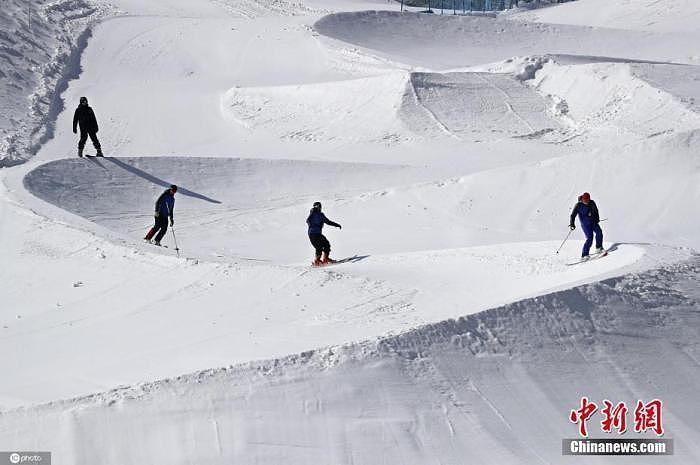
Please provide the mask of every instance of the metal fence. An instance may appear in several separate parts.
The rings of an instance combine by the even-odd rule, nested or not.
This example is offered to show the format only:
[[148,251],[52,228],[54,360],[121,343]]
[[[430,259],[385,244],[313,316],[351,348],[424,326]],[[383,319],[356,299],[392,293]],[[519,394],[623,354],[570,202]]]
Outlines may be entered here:
[[573,0],[402,0],[402,6],[417,7],[424,7],[430,11],[436,10],[466,13],[466,12],[491,11],[500,11],[520,6],[530,5],[535,6],[539,4],[564,3]]

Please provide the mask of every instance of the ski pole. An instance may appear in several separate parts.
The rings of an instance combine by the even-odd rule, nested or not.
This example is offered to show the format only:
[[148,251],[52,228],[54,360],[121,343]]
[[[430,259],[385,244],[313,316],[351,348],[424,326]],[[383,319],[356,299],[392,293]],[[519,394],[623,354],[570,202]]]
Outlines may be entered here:
[[570,235],[573,231],[573,229],[570,229],[568,233],[558,249],[557,248],[556,254],[558,254],[561,249],[566,241],[567,241]]
[[173,237],[175,245],[175,249],[177,254],[178,259],[179,257],[179,249],[177,244],[176,237],[174,232],[174,228],[171,227],[171,230]]

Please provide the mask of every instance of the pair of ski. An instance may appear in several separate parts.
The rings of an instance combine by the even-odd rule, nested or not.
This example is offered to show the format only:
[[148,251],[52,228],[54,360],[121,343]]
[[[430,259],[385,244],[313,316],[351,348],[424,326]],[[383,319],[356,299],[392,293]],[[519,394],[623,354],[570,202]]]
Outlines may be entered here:
[[360,256],[356,254],[352,256],[337,260],[334,260],[327,263],[316,264],[312,261],[311,266],[313,268],[321,268],[340,264],[344,263],[353,262],[361,260],[367,256]]
[[608,251],[604,250],[600,252],[597,252],[585,258],[583,257],[575,262],[567,263],[567,266],[570,266],[589,262],[604,257],[608,255]]

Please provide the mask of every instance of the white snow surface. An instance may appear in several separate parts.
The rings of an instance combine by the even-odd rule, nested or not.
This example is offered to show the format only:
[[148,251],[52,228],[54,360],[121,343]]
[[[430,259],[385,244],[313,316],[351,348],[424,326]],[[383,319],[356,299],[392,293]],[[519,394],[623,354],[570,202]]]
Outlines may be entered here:
[[18,0],[4,0],[0,12],[0,167],[20,163],[36,153],[43,143],[53,136],[56,115],[64,108],[59,95],[65,88],[67,81],[79,75],[80,55],[91,33],[91,26],[100,18],[115,10],[108,5],[97,5],[84,0],[41,0],[29,2]]
[[[673,463],[692,464],[699,461],[696,388],[700,380],[700,261],[694,249],[700,248],[700,106],[699,4],[678,2],[580,0],[537,10],[484,17],[398,13],[399,4],[377,0],[93,0],[43,2],[33,30],[24,22],[25,3],[12,0],[0,11],[2,138],[0,184],[0,450],[51,450],[56,464],[218,463],[359,464],[400,463],[638,463],[621,457],[562,457],[561,439],[577,435],[567,416],[584,395],[597,400],[664,399],[667,437],[675,440]],[[608,257],[577,265],[582,239],[577,228],[558,254],[577,195],[589,190],[601,209]],[[333,267],[313,269],[304,219],[316,199],[343,229],[325,228],[335,257],[351,260]],[[97,115],[105,158],[77,158],[71,125],[75,103],[86,94]],[[177,183],[174,230],[159,249],[140,240],[151,225],[155,198],[170,184]],[[670,463],[667,458],[644,457],[647,463]]]
[[697,34],[700,20],[697,4],[694,0],[678,0],[671,2],[661,3],[656,0],[622,0],[611,2],[604,0],[578,0],[551,8],[545,8],[515,13],[512,18],[533,22],[580,25],[608,28],[662,32],[681,32],[693,34]]
[[311,351],[273,361],[200,371],[186,376],[112,390],[91,396],[6,412],[0,419],[3,442],[51,449],[65,463],[141,463],[145,455],[160,463],[408,463],[464,463],[465,458],[480,463],[638,463],[639,458],[561,457],[560,437],[573,435],[566,413],[584,394],[597,398],[633,399],[660,396],[666,401],[667,436],[675,439],[675,456],[658,460],[646,456],[645,463],[695,463],[700,456],[695,422],[700,404],[692,401],[700,378],[697,363],[700,350],[698,343],[698,257],[690,263],[612,279],[527,300],[371,342]]

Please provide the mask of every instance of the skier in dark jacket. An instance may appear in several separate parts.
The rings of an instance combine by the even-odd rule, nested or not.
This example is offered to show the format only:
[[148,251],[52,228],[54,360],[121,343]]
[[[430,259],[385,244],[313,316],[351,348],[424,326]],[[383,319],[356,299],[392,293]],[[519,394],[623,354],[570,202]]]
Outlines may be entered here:
[[78,145],[78,156],[83,157],[83,151],[86,141],[89,136],[96,150],[96,156],[103,156],[100,143],[97,137],[97,133],[99,129],[95,115],[92,109],[88,104],[88,101],[86,97],[81,97],[79,106],[75,110],[73,121],[73,132],[77,134],[77,126],[80,126],[80,137]]
[[173,215],[174,211],[174,204],[175,200],[174,195],[177,191],[177,185],[171,185],[169,189],[166,190],[160,195],[155,204],[155,211],[154,215],[155,219],[155,223],[154,227],[150,229],[144,238],[146,241],[150,242],[156,232],[158,233],[155,237],[155,245],[160,246],[160,242],[167,231],[168,225],[168,218],[170,221],[170,226],[174,226],[174,219]]
[[603,253],[603,232],[599,225],[600,219],[599,212],[596,204],[591,198],[589,193],[585,192],[579,198],[579,200],[573,209],[570,218],[570,230],[575,230],[575,217],[578,215],[580,223],[586,237],[582,252],[582,257],[585,261],[589,258],[589,254],[595,232],[596,249],[596,253]]
[[320,202],[315,202],[306,221],[308,228],[308,233],[310,241],[315,249],[315,259],[312,265],[317,266],[335,262],[329,256],[331,247],[329,242],[326,237],[322,234],[322,229],[325,224],[336,227],[342,228],[340,224],[334,222],[328,219],[321,210],[322,207]]

